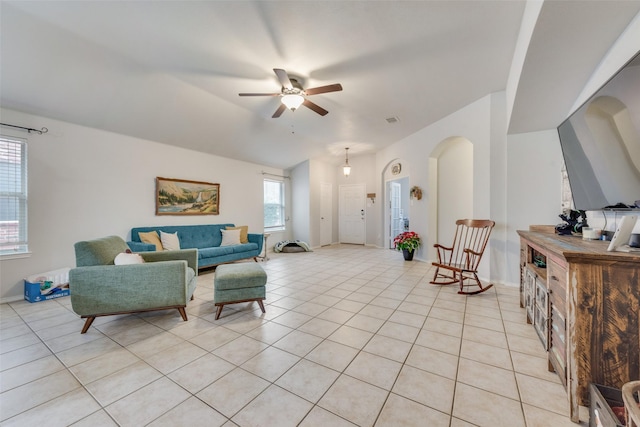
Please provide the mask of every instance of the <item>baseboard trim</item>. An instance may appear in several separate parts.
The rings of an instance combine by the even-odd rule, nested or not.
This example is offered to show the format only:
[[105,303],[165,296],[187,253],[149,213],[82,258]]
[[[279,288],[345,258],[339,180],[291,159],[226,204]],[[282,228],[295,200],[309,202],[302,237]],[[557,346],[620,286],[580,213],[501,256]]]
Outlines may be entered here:
[[0,299],[0,304],[15,302],[19,301],[24,300],[24,296],[22,295],[18,296],[10,297]]

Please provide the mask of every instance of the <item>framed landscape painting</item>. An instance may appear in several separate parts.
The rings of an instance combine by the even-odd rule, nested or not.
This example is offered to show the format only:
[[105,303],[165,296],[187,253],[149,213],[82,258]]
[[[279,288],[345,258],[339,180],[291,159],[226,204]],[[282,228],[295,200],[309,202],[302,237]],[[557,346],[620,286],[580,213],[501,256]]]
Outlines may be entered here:
[[220,184],[215,183],[156,177],[156,215],[219,215],[219,198]]

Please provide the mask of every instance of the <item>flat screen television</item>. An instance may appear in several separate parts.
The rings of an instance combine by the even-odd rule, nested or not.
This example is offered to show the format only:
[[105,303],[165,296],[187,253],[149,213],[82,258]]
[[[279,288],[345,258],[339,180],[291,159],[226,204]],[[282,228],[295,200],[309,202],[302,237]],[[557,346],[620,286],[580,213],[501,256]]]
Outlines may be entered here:
[[630,61],[577,110],[558,127],[559,136],[575,209],[580,210],[640,210],[640,51]]

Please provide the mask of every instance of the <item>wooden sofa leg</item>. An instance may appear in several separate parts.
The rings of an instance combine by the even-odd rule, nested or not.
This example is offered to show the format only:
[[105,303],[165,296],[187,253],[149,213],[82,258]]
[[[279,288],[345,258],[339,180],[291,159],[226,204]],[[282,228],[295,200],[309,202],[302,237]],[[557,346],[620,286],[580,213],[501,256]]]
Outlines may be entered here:
[[186,321],[188,320],[187,315],[185,309],[185,307],[179,307],[177,308],[183,320]]
[[81,335],[82,334],[86,333],[89,328],[92,324],[95,319],[95,316],[91,316],[93,317],[87,317],[87,318],[83,327],[81,331]]
[[224,304],[223,304],[216,306],[216,313],[215,320],[218,320],[222,311]]

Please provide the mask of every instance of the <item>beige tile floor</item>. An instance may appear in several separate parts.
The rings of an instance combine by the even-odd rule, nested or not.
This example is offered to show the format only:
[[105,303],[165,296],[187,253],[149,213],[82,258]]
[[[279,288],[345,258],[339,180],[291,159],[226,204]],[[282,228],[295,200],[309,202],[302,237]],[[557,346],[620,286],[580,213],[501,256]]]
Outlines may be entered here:
[[[35,304],[23,301],[0,305],[0,426],[278,426],[448,426],[571,427],[566,394],[556,375],[548,372],[545,353],[532,327],[526,324],[516,288],[497,286],[478,296],[458,296],[455,288],[430,285],[432,270],[428,263],[403,261],[400,252],[349,245],[337,245],[309,253],[275,254],[263,265],[268,274],[266,314],[262,314],[255,303],[227,306],[218,321],[214,321],[213,272],[200,274],[195,299],[188,305],[189,322],[183,322],[176,310],[97,319],[86,335],[79,334],[83,322],[71,310],[69,297]],[[581,425],[587,425],[588,411],[581,407]]]

